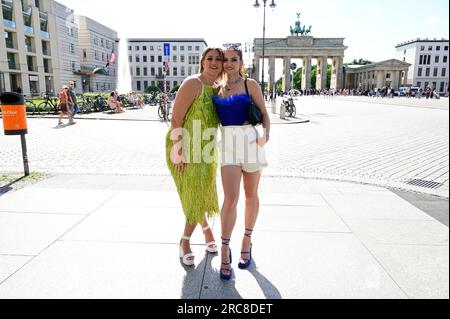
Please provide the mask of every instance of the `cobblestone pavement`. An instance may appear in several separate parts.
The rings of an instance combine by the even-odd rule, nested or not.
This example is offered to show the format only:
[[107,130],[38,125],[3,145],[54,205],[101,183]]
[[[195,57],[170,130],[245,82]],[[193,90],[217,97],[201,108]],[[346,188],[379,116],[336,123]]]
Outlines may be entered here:
[[[303,177],[354,182],[403,189],[449,198],[449,112],[448,99],[434,100],[396,99],[392,100],[372,99],[362,97],[336,98],[305,97],[297,100],[298,120],[310,120],[308,123],[289,125],[273,125],[270,142],[267,147],[267,154],[270,167],[263,173],[268,176]],[[92,116],[81,116],[75,126],[57,127],[55,118],[33,118],[28,120],[29,132],[27,139],[30,167],[32,171],[54,174],[112,174],[135,175],[168,175],[164,155],[164,139],[168,126],[156,119],[156,106],[151,106],[141,110],[131,110],[123,114],[107,114]],[[23,170],[19,137],[0,135],[1,172],[19,172]],[[426,187],[410,185],[421,181],[433,182]],[[273,124],[282,124],[285,122],[274,117]],[[118,120],[94,120],[87,117]]]

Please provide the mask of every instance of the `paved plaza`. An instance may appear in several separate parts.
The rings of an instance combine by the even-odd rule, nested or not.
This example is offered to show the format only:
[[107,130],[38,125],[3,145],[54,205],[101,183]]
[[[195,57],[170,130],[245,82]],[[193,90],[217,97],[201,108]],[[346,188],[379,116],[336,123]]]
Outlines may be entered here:
[[[57,128],[57,118],[29,118],[28,146],[31,170],[48,174],[49,178],[0,196],[0,298],[69,298],[270,299],[335,298],[364,299],[385,298],[390,299],[449,298],[448,163],[448,100],[428,101],[424,100],[303,97],[296,101],[299,119],[310,122],[287,124],[274,117],[270,143],[267,148],[270,169],[265,170],[260,189],[261,212],[253,238],[255,264],[246,272],[236,268],[243,231],[243,200],[238,207],[239,215],[232,241],[234,279],[225,283],[219,279],[220,256],[205,254],[204,239],[198,229],[192,239],[196,262],[195,268],[185,268],[177,260],[178,245],[184,221],[175,187],[165,166],[164,143],[167,125],[157,120],[155,107],[128,111],[124,114],[79,116],[77,125]],[[19,137],[0,136],[1,173],[22,171]],[[407,184],[412,179],[433,181],[435,188],[420,187]],[[216,238],[220,239],[220,219],[215,217],[210,223]],[[439,218],[429,212],[437,202],[439,207]]]

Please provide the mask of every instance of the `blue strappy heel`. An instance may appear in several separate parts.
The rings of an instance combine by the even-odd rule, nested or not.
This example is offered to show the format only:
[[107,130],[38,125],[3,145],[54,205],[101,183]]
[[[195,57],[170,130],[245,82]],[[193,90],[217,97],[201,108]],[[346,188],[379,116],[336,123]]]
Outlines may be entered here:
[[[243,258],[240,259],[238,266],[241,269],[248,269],[252,262],[252,243],[250,246],[250,251],[248,252],[241,252],[241,256],[243,254],[247,254],[249,255],[249,259]],[[245,236],[251,239],[252,234],[253,230],[249,229],[246,228],[245,232]]]
[[[223,268],[223,266],[220,270],[220,278],[223,280],[230,280],[232,277],[232,268],[228,269],[229,268]],[[231,249],[229,248],[230,240],[232,239],[226,239],[222,237],[222,245],[224,245],[228,247],[229,251],[229,262],[227,263],[220,263],[224,266],[228,266],[232,264],[232,258]]]

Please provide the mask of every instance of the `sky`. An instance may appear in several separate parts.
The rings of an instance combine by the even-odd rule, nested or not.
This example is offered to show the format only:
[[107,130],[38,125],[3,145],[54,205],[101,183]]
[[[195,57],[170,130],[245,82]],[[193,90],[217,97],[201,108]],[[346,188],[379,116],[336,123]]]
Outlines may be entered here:
[[[277,7],[273,10],[266,6],[266,37],[282,38],[290,35],[290,26],[295,24],[297,17],[296,13],[301,13],[301,25],[312,25],[312,36],[319,38],[335,37],[345,38],[344,43],[348,48],[345,54],[344,63],[360,58],[376,62],[394,58],[396,51],[395,46],[399,43],[418,38],[449,39],[449,0],[334,0],[275,0]],[[120,38],[204,38],[209,46],[220,46],[224,43],[251,43],[255,37],[262,38],[263,28],[263,5],[258,10],[253,7],[254,0],[103,0],[56,0],[74,10],[76,15],[84,15],[101,23],[118,32]],[[244,59],[250,58],[245,54]]]

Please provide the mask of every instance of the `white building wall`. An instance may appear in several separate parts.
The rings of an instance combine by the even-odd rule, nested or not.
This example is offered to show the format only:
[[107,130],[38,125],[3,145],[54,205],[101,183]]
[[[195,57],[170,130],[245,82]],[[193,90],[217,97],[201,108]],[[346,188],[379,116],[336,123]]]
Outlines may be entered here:
[[[424,89],[427,86],[433,86],[438,92],[443,93],[448,92],[449,64],[449,40],[415,40],[417,41],[407,43],[397,46],[397,58],[401,60],[412,64],[408,78],[408,83],[414,86],[418,86]],[[424,56],[427,56],[427,60],[424,64]],[[430,62],[428,63],[428,56],[430,56]],[[439,62],[435,62],[437,58]],[[437,70],[437,74],[436,76],[435,70]],[[422,57],[422,64],[421,61],[421,55]]]
[[[201,56],[207,45],[203,39],[128,39],[128,58],[130,62],[130,68],[132,79],[132,90],[143,92],[146,86],[161,86],[164,80],[162,73],[163,62],[165,59],[163,49],[165,43],[170,43],[169,72],[166,78],[167,84],[167,90],[171,90],[175,86],[180,85],[188,76],[199,73],[199,64]],[[147,70],[147,75],[145,75],[145,67]],[[151,73],[153,68],[154,74]]]

